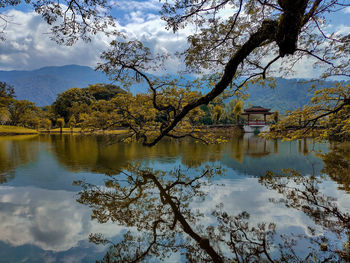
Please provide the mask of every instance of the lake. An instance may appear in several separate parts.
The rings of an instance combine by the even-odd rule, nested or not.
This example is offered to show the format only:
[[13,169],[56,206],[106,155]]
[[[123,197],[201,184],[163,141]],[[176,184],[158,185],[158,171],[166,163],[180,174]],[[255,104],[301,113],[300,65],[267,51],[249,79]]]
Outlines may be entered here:
[[[193,231],[208,238],[213,248],[227,258],[234,257],[236,252],[251,253],[252,240],[260,236],[255,233],[259,227],[253,229],[243,228],[245,222],[252,226],[263,222],[275,224],[271,229],[270,254],[277,259],[292,246],[284,241],[294,238],[293,251],[296,257],[313,260],[311,256],[326,257],[334,250],[345,249],[349,244],[343,223],[350,209],[350,144],[317,143],[309,139],[288,142],[269,140],[247,135],[230,139],[228,143],[213,145],[205,145],[188,140],[178,141],[164,140],[154,147],[148,148],[136,143],[117,143],[115,137],[71,135],[0,136],[0,262],[94,262],[98,259],[108,263],[109,257],[143,255],[142,261],[157,262],[186,262],[191,259],[200,262],[206,260],[208,256],[187,232],[183,233],[182,218],[191,226]],[[232,248],[229,238],[246,238],[233,235],[238,231],[250,234],[250,240],[237,240],[233,243],[243,245]],[[150,244],[154,245],[146,257],[142,254]],[[153,233],[157,233],[157,242],[153,243]],[[231,228],[241,226],[244,231]],[[291,169],[283,174],[282,169]],[[277,245],[284,243],[283,249]],[[240,217],[234,217],[245,211]],[[229,225],[228,221],[237,223]]]

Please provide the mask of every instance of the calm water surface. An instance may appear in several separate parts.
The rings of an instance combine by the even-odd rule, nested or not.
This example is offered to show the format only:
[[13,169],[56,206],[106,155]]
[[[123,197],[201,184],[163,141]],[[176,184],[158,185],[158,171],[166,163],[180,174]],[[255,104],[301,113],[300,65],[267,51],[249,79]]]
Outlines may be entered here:
[[[243,137],[232,139],[226,144],[208,146],[188,141],[164,141],[152,148],[147,148],[137,144],[111,144],[111,138],[101,136],[41,135],[39,136],[26,136],[0,137],[0,262],[94,262],[103,258],[109,246],[92,244],[88,239],[91,233],[101,233],[110,240],[118,243],[126,231],[126,227],[110,220],[103,224],[91,219],[92,208],[87,205],[92,200],[81,203],[77,202],[82,187],[72,183],[78,180],[84,180],[90,184],[103,186],[109,177],[105,174],[117,174],[132,164],[140,163],[141,167],[150,167],[157,170],[168,171],[178,168],[185,169],[189,177],[193,176],[208,164],[210,167],[221,166],[226,170],[223,175],[214,175],[210,184],[201,187],[206,194],[205,200],[194,199],[189,206],[203,214],[200,224],[205,227],[216,223],[212,213],[221,203],[227,213],[234,215],[244,211],[250,213],[250,222],[276,222],[278,234],[293,233],[307,234],[309,225],[315,225],[315,220],[298,209],[287,208],[283,204],[271,202],[272,198],[278,199],[282,195],[259,182],[259,177],[265,175],[268,170],[279,174],[283,168],[292,168],[304,175],[328,175],[320,185],[322,193],[334,197],[338,206],[346,212],[350,207],[349,189],[350,179],[349,171],[345,169],[350,161],[350,145],[340,145],[318,144],[310,140],[303,140],[288,142],[273,140],[268,141],[252,136]],[[186,260],[181,253],[174,253],[164,262],[181,262]],[[304,253],[306,248],[300,245],[297,252]]]

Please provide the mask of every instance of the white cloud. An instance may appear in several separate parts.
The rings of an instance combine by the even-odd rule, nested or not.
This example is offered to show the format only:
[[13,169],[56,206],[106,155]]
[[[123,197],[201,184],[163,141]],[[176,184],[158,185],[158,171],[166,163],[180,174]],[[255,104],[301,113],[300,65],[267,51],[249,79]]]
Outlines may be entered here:
[[75,45],[71,47],[57,45],[54,41],[50,40],[49,27],[46,23],[42,21],[41,17],[33,12],[26,13],[14,10],[10,10],[7,15],[12,16],[16,24],[12,23],[8,25],[6,32],[6,40],[0,43],[0,53],[6,58],[0,61],[0,69],[5,70],[28,70],[48,66],[59,66],[69,64],[76,64],[94,66],[99,57],[99,53],[106,48],[109,41],[104,35],[100,35],[94,39],[89,44],[80,41]]
[[90,233],[101,233],[110,238],[119,234],[122,228],[114,224],[100,224],[95,221],[90,221],[90,215],[91,211],[88,207],[78,204],[75,199],[75,193],[61,190],[48,190],[30,187],[0,187],[1,194],[0,201],[0,234],[1,232],[0,240],[13,246],[19,246],[29,244],[37,246],[44,250],[49,250],[57,252],[61,251],[65,251],[79,245],[79,242],[87,239]]
[[[216,206],[221,203],[223,206],[223,211],[232,216],[236,216],[243,211],[247,211],[250,214],[249,223],[251,227],[263,222],[268,223],[272,222],[276,224],[276,235],[274,241],[279,241],[279,234],[301,234],[310,235],[310,226],[315,228],[317,235],[330,234],[319,225],[315,224],[315,222],[303,212],[292,208],[288,208],[283,204],[275,203],[268,201],[272,198],[279,201],[282,195],[277,193],[277,191],[269,190],[259,183],[257,178],[243,178],[237,180],[223,179],[216,181],[217,185],[209,185],[206,190],[208,194],[204,202],[200,201],[192,204],[192,209],[197,209],[205,215],[199,222],[204,226],[216,224],[216,219],[211,215],[214,210],[217,210]],[[349,209],[350,200],[349,196],[339,191],[335,182],[328,180],[319,185],[320,191],[326,195],[331,196],[338,199],[337,203],[341,209]],[[309,254],[309,245],[299,240],[295,247],[298,255]]]
[[[94,67],[100,61],[99,57],[101,52],[109,47],[108,43],[113,39],[99,33],[96,37],[93,37],[91,43],[85,43],[81,41],[70,47],[57,45],[54,41],[50,40],[49,27],[40,16],[33,12],[26,12],[11,10],[5,13],[12,17],[14,21],[20,24],[9,24],[7,30],[7,40],[0,43],[0,70],[30,70],[46,66],[60,66],[70,64],[76,64]],[[188,47],[187,40],[187,36],[193,33],[193,28],[188,27],[174,34],[171,30],[169,31],[165,29],[166,24],[161,19],[158,13],[160,6],[159,0],[137,1],[120,0],[115,2],[119,11],[120,23],[117,28],[126,35],[130,39],[139,39],[155,53],[162,53],[173,54],[177,51],[183,51]],[[312,78],[318,76],[322,68],[312,68],[312,60],[306,59],[302,59],[296,65],[293,72],[287,77],[306,78]],[[165,69],[167,73],[173,74],[185,68],[183,59],[171,55],[166,62]],[[350,32],[349,26],[338,26],[337,32]],[[229,8],[220,10],[220,14],[227,17]],[[279,61],[271,69],[278,69]],[[164,70],[153,73],[163,74]]]
[[261,222],[272,222],[277,224],[277,231],[285,231],[286,229],[297,228],[302,229],[306,234],[308,231],[308,226],[313,224],[310,218],[307,217],[301,212],[294,209],[292,214],[290,209],[283,206],[274,204],[268,201],[271,198],[275,198],[278,200],[281,196],[275,192],[267,189],[259,183],[257,178],[244,178],[239,180],[230,180],[224,179],[217,181],[217,185],[212,185],[207,189],[208,197],[204,204],[195,204],[194,207],[197,205],[201,212],[202,212],[206,215],[208,220],[211,213],[216,209],[216,205],[222,203],[224,206],[223,210],[232,215],[237,215],[243,211],[247,211],[251,215],[250,220],[251,224],[257,224]]
[[343,11],[344,13],[349,14],[350,14],[350,7],[346,7]]
[[343,34],[345,35],[350,34],[350,25],[342,25],[344,24],[337,26],[337,34]]
[[[122,233],[125,227],[112,223],[101,224],[90,220],[90,208],[79,204],[75,200],[75,193],[62,190],[48,190],[31,187],[12,187],[0,186],[0,234],[0,240],[13,246],[19,246],[29,244],[39,247],[44,250],[50,250],[55,252],[66,251],[74,247],[80,246],[82,241],[86,240],[90,233],[102,233],[108,238],[113,238]],[[245,178],[238,179],[222,179],[214,182],[215,184],[209,186],[204,189],[208,194],[205,200],[191,203],[191,208],[200,210],[204,215],[198,223],[205,227],[216,223],[216,219],[213,218],[212,213],[220,202],[224,204],[223,210],[232,215],[236,215],[243,211],[250,213],[250,224],[254,225],[260,222],[276,222],[278,233],[288,233],[296,231],[307,234],[309,233],[308,226],[314,226],[313,221],[302,212],[269,202],[269,198],[279,199],[280,195],[273,191],[267,189],[258,182],[258,178]],[[350,197],[337,190],[337,184],[331,181],[327,181],[319,186],[321,191],[338,199],[339,206],[345,209],[349,209]],[[169,262],[178,262],[179,254],[174,254]],[[321,234],[322,227],[316,227]],[[71,262],[80,262],[76,260]]]
[[[109,43],[112,39],[101,33],[93,37],[91,43],[86,43],[80,40],[73,46],[65,46],[59,45],[50,39],[49,26],[43,21],[39,15],[33,12],[25,12],[14,10],[10,10],[6,14],[12,17],[14,21],[21,21],[16,24],[9,24],[6,33],[6,40],[0,43],[0,52],[1,56],[0,67],[1,70],[30,70],[46,66],[60,66],[70,64],[76,64],[95,67],[102,51],[108,49]],[[131,39],[141,39],[146,46],[150,47],[153,52],[157,53],[162,52],[171,54],[177,51],[182,50],[187,47],[186,40],[188,32],[184,32],[175,34],[165,29],[165,22],[161,20],[159,15],[142,11],[147,8],[152,9],[156,1],[149,1],[140,5],[136,10],[127,14],[123,26],[118,24],[118,29]],[[178,70],[182,62],[172,56],[166,64],[166,68],[173,72]],[[137,2],[125,4],[123,8],[128,8]]]
[[133,10],[142,11],[156,11],[160,10],[160,6],[159,0],[138,1],[128,0],[118,0],[116,1],[112,1],[112,5],[117,7],[119,9],[125,11],[135,11]]

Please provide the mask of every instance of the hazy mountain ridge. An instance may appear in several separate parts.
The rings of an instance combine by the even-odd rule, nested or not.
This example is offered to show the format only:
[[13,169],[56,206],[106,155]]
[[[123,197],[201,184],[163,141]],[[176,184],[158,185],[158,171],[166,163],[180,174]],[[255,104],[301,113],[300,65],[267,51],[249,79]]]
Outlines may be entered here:
[[252,86],[248,89],[249,97],[246,102],[246,104],[250,103],[254,105],[257,105],[269,108],[283,112],[286,110],[293,110],[297,108],[302,107],[310,102],[310,100],[313,95],[314,91],[312,87],[314,84],[316,89],[319,89],[332,86],[338,82],[332,81],[326,81],[317,83],[315,82],[309,82],[304,79],[290,79],[276,78],[276,86],[275,88],[256,86]]
[[72,65],[66,65],[68,66],[56,67],[45,67],[37,70],[29,71],[0,71],[0,81],[4,81],[14,86],[16,98],[19,99],[23,99],[35,102],[39,106],[52,104],[55,100],[58,94],[73,87],[77,87],[82,88],[86,87],[90,84],[101,83],[110,83],[110,82],[106,75],[101,72],[94,71],[92,68],[84,66]]
[[[0,81],[4,81],[14,86],[17,99],[23,99],[35,102],[39,106],[52,104],[55,100],[58,94],[73,87],[77,87],[82,88],[86,87],[90,84],[101,83],[112,83],[104,73],[96,71],[89,67],[76,65],[68,65],[60,67],[45,67],[37,70],[29,71],[0,71]],[[250,95],[245,104],[249,104],[258,105],[281,111],[290,110],[301,107],[309,102],[313,92],[309,91],[313,83],[306,83],[302,80],[294,79],[286,79],[278,78],[274,89],[254,85],[250,87],[248,91]],[[132,91],[136,93],[147,89],[142,87],[143,83],[139,83]],[[318,84],[318,88],[328,86],[334,85],[335,82],[327,81],[322,84]]]

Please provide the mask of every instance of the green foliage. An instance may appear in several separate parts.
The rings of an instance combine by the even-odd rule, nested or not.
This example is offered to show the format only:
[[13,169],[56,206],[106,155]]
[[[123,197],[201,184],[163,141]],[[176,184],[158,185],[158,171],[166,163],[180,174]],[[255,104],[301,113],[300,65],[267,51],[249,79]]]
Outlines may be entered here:
[[216,124],[218,123],[222,115],[223,111],[222,107],[220,105],[217,105],[213,106],[212,112],[215,125]]
[[271,131],[268,135],[270,137],[280,137],[291,140],[306,137],[312,137],[320,139],[318,140],[328,139],[341,141],[350,140],[350,85],[343,85],[341,82],[332,87],[316,90],[310,104],[304,106],[301,110],[300,108],[288,113],[286,117],[282,119],[275,125],[273,125]]
[[329,140],[338,141],[350,141],[350,104],[341,109],[339,112],[330,115],[328,120],[329,120],[327,124],[328,131],[327,135],[326,135]]
[[8,110],[9,103],[10,104],[13,100],[14,94],[14,90],[13,86],[8,85],[6,82],[0,82],[0,124],[2,124],[2,125],[10,121],[10,114]]
[[9,85],[5,82],[0,82],[0,98],[13,98],[15,97],[14,93],[15,95],[14,87],[10,85]]
[[116,99],[109,100],[111,101],[99,100],[92,103],[89,108],[89,114],[84,113],[79,116],[80,120],[80,125],[83,130],[105,130],[114,128],[120,126],[122,126],[121,117],[117,112],[118,107],[116,103]]
[[[95,84],[83,89],[75,88],[70,89],[58,95],[56,100],[52,106],[53,111],[56,116],[60,116],[64,118],[65,122],[69,123],[73,115],[75,120],[74,126],[79,123],[86,128],[88,127],[92,127],[94,122],[99,128],[107,117],[105,114],[98,114],[97,111],[106,111],[109,106],[108,101],[119,94],[126,93],[116,85],[102,84]],[[103,125],[107,126],[108,124]]]
[[120,93],[125,93],[125,91],[118,86],[110,84],[105,84],[99,83],[97,84],[89,85],[85,90],[97,100],[103,100],[107,101],[118,95]]
[[41,111],[41,115],[42,119],[49,119],[53,124],[56,120],[56,117],[52,106],[50,105],[51,106],[47,106],[41,107],[42,113]]
[[68,124],[71,129],[75,127],[76,123],[76,120],[74,115],[72,115],[69,120],[68,123]]
[[80,107],[83,107],[80,105],[86,105],[86,106],[90,105],[93,101],[95,101],[94,97],[85,90],[83,89],[76,88],[72,88],[58,95],[57,99],[56,100],[52,105],[54,113],[58,116],[60,116],[64,118],[65,122],[68,122],[71,115],[76,113],[79,114],[83,111]]
[[240,119],[240,115],[243,111],[244,105],[243,101],[237,100],[234,105],[233,109],[233,113],[235,117],[236,121],[237,125],[238,124]]
[[46,116],[40,108],[36,107],[34,103],[26,100],[18,100],[14,99],[14,88],[6,83],[4,82],[0,82],[0,124],[6,124],[6,123],[17,126],[23,126],[23,127],[39,129],[41,125],[42,120]]
[[204,113],[204,116],[199,119],[199,121],[201,124],[208,125],[212,125],[213,123],[213,119],[212,121],[210,110],[208,106],[209,105],[201,105],[200,108]]
[[[221,96],[225,97],[229,95],[242,95],[242,89],[252,84],[258,84],[267,79],[267,75],[279,76],[293,72],[293,67],[303,58],[312,58],[325,67],[323,77],[335,75],[342,75],[347,76],[350,69],[349,57],[350,51],[348,38],[345,34],[335,33],[328,37],[324,34],[327,28],[327,23],[322,14],[335,11],[345,5],[340,1],[333,1],[328,5],[323,1],[304,0],[296,2],[291,0],[281,1],[254,1],[177,0],[170,2],[166,1],[162,7],[162,17],[167,23],[167,27],[177,31],[190,24],[198,29],[188,37],[189,47],[182,53],[188,72],[203,74],[209,71],[211,75],[195,81],[199,86],[210,89],[207,93],[188,100],[188,104],[180,109],[176,109],[176,104],[185,98],[180,97],[172,104],[159,104],[157,98],[163,94],[163,89],[168,89],[171,84],[163,82],[162,78],[149,77],[144,72],[161,68],[163,60],[168,54],[152,54],[151,49],[138,40],[126,41],[112,41],[110,50],[102,53],[101,58],[106,62],[99,65],[98,69],[102,70],[115,80],[120,81],[128,85],[142,81],[147,84],[153,98],[153,106],[158,111],[157,116],[163,120],[160,133],[146,145],[154,145],[162,138],[169,135],[176,128],[180,128],[181,121],[194,109],[204,104],[209,104]],[[223,115],[221,110],[212,108],[213,119],[216,124]],[[184,85],[178,80],[172,82],[171,86],[181,89]],[[231,15],[221,16],[220,9],[231,10]],[[138,138],[144,139],[144,134],[140,129]],[[277,83],[273,81],[267,85],[273,87]],[[154,125],[154,133],[158,132],[158,127]],[[279,61],[279,69],[273,64]],[[167,116],[170,111],[172,115]]]
[[52,121],[50,119],[46,118],[45,118],[43,119],[42,119],[40,124],[41,126],[41,128],[48,130],[50,130],[52,127]]
[[6,107],[0,107],[0,124],[3,125],[9,121],[10,119],[9,113]]
[[37,127],[38,121],[38,117],[37,117],[40,110],[39,108],[34,105],[34,103],[24,100],[19,100],[11,99],[8,104],[7,108],[9,115],[9,120],[12,125],[21,125],[27,127]]
[[58,118],[56,121],[56,125],[60,128],[62,129],[65,125],[65,121],[64,118]]

